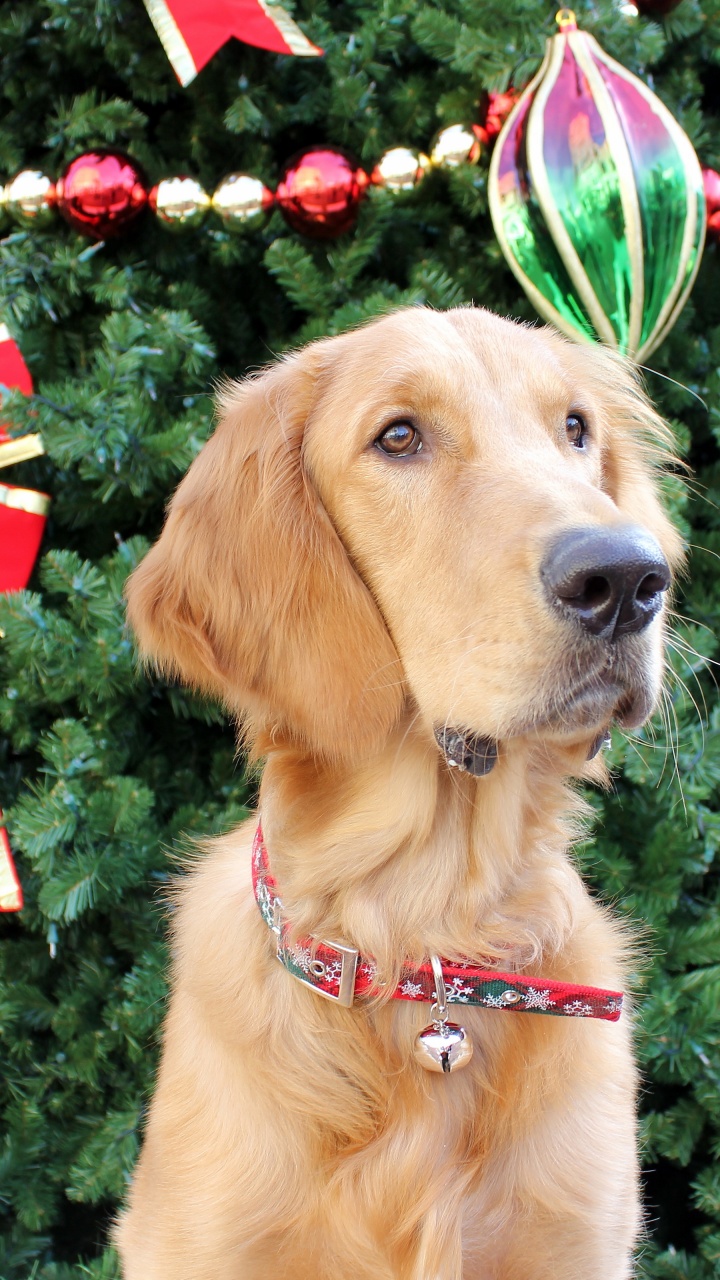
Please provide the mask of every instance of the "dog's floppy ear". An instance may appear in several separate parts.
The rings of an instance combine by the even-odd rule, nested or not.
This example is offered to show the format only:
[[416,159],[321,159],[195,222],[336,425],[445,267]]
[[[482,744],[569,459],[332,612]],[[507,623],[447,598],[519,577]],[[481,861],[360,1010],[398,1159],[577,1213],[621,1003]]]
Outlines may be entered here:
[[143,654],[190,685],[219,696],[232,711],[245,715],[251,731],[281,732],[329,758],[365,752],[387,737],[402,707],[402,678],[396,652],[373,598],[352,567],[343,546],[304,469],[302,457],[303,430],[315,397],[315,361],[312,347],[255,378],[231,387],[221,397],[221,422],[176,491],[160,538],[133,574],[127,584],[128,615]]

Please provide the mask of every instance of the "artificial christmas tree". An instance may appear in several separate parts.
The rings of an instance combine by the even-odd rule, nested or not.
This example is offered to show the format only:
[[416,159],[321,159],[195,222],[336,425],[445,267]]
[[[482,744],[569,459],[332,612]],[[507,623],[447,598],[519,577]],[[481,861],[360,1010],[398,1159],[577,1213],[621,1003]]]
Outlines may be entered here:
[[[529,321],[537,318],[503,261],[488,214],[487,177],[493,133],[487,129],[479,162],[431,170],[410,190],[370,187],[352,233],[313,243],[287,227],[278,210],[241,236],[214,220],[173,237],[150,215],[120,239],[91,242],[58,219],[6,224],[0,248],[2,314],[34,377],[36,396],[8,395],[2,413],[15,437],[40,432],[48,453],[15,466],[12,483],[53,495],[44,551],[29,590],[0,600],[0,791],[25,893],[24,912],[0,920],[2,1175],[0,1274],[4,1280],[112,1280],[117,1265],[105,1242],[107,1226],[132,1168],[151,1080],[165,988],[165,886],[195,838],[235,825],[253,801],[255,779],[236,761],[233,730],[215,707],[139,670],[123,620],[122,583],[159,527],[165,502],[212,427],[212,390],[221,375],[238,376],[295,344],[344,329],[397,305],[476,303]],[[7,184],[22,169],[58,177],[79,154],[102,150],[131,154],[153,184],[182,173],[212,192],[224,173],[252,174],[274,192],[288,157],[320,144],[344,148],[370,173],[391,147],[423,152],[440,127],[486,123],[487,94],[523,88],[537,68],[555,13],[534,0],[353,0],[285,5],[323,57],[295,58],[229,41],[185,90],[180,87],[140,0],[21,0],[0,9],[0,176]],[[680,472],[667,478],[667,498],[692,544],[691,573],[679,600],[664,710],[651,731],[613,742],[614,789],[590,795],[601,833],[578,851],[585,873],[605,899],[645,929],[637,986],[650,1237],[638,1265],[646,1280],[711,1280],[720,1266],[720,946],[717,783],[720,778],[720,707],[705,659],[713,656],[719,608],[720,262],[715,244],[708,246],[689,305],[653,359],[647,383],[697,472],[687,499]],[[665,20],[631,17],[606,0],[576,12],[610,55],[652,86],[694,143],[704,167],[719,171],[717,76],[720,36],[719,0],[683,0]]]

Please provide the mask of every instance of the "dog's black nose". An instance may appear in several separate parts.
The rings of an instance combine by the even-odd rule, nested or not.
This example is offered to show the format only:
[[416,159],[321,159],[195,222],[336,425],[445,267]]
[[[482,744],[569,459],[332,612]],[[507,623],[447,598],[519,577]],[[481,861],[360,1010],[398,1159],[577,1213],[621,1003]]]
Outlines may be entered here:
[[541,576],[552,603],[571,612],[590,634],[609,640],[640,631],[650,623],[661,607],[663,593],[670,586],[670,571],[659,545],[647,531],[637,526],[589,527],[567,530],[552,544],[541,566]]

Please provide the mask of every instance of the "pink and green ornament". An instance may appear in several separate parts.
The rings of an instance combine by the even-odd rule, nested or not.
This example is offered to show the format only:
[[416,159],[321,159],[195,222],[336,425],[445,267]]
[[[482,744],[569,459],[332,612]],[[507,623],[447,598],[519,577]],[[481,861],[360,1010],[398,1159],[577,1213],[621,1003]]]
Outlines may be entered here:
[[496,142],[489,177],[490,208],[496,234],[509,265],[540,314],[570,336],[586,340],[598,339],[640,360],[648,356],[666,336],[684,306],[698,270],[705,237],[705,207],[701,167],[690,142],[670,112],[643,82],[606,55],[592,36],[578,30],[572,10],[561,10],[557,16],[560,31],[549,40],[543,65],[519,98]]

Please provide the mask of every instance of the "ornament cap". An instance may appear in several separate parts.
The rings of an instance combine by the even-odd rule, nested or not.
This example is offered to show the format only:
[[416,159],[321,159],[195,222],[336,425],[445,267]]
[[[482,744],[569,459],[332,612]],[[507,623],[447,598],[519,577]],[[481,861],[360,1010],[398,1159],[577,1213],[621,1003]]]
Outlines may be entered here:
[[562,8],[555,14],[555,20],[562,32],[567,31],[574,31],[578,29],[575,12],[567,8]]

